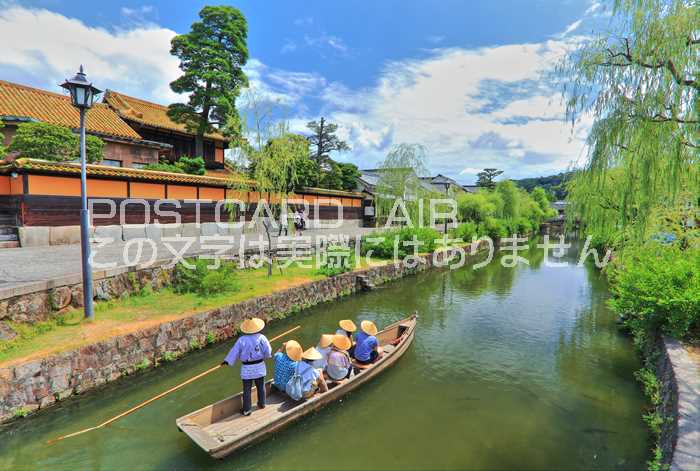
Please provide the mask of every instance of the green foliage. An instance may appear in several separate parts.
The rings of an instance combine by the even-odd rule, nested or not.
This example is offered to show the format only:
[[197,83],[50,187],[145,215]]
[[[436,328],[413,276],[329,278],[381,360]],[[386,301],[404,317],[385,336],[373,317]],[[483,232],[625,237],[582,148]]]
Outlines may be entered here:
[[496,185],[494,179],[503,173],[504,171],[493,168],[486,168],[482,172],[477,173],[477,185],[483,188],[490,189],[494,189]]
[[455,238],[460,238],[466,242],[472,242],[473,238],[478,236],[478,226],[476,222],[468,221],[457,226],[453,231],[452,236]]
[[215,269],[210,269],[209,265],[213,264],[213,260],[197,259],[189,262],[195,267],[191,269],[180,263],[175,268],[173,280],[174,290],[178,294],[192,293],[202,296],[208,296],[228,293],[238,291],[240,287],[238,282],[235,264],[231,262],[221,262],[219,267]]
[[162,162],[158,162],[160,163],[155,163],[149,164],[143,167],[143,170],[159,171],[163,172],[178,173],[180,174],[185,173],[180,167],[175,164],[168,163]]
[[143,360],[134,367],[136,371],[141,371],[146,369],[151,366],[151,362],[149,359],[145,358]]
[[[362,237],[361,244],[361,253],[364,255],[371,251],[373,257],[388,259],[394,258],[395,245],[398,240],[398,247],[397,252],[398,258],[403,258],[414,253],[414,246],[404,246],[404,242],[411,242],[415,239],[420,245],[415,249],[419,253],[426,253],[433,252],[436,247],[436,241],[441,238],[439,233],[435,230],[431,228],[423,228],[405,227],[398,229],[392,229],[376,232]],[[372,241],[369,239],[383,239],[380,241]]]
[[296,167],[297,181],[297,188],[310,187],[318,187],[320,183],[321,171],[320,167],[314,160],[307,158],[308,159],[299,160]]
[[29,413],[31,411],[25,407],[20,407],[14,411],[14,418],[17,419],[26,417]]
[[190,350],[197,350],[202,348],[204,346],[196,339],[192,339],[189,343]]
[[505,180],[498,183],[495,188],[495,191],[500,195],[503,202],[503,207],[500,216],[507,220],[514,220],[520,216],[520,202],[521,196],[517,188],[513,182],[509,180]]
[[[80,159],[80,137],[68,128],[47,123],[39,122],[28,122],[20,124],[8,150],[12,152],[16,152],[22,157],[56,161],[68,161]],[[86,135],[86,155],[88,163],[97,163],[103,159],[104,142],[96,136]]]
[[208,332],[206,336],[206,342],[207,344],[211,344],[215,343],[216,339],[216,335],[212,332]]
[[[2,159],[5,155],[7,151],[7,148],[4,146],[2,141],[0,141],[0,159]],[[1,129],[5,126],[1,118],[0,121],[0,129]],[[3,137],[3,135],[0,131],[0,137]]]
[[165,352],[164,352],[161,359],[166,362],[172,362],[174,361],[182,355],[178,352],[167,351]]
[[341,185],[338,189],[348,191],[354,191],[357,186],[357,181],[360,176],[359,168],[354,164],[350,163],[339,163],[337,164],[340,168],[341,178]]
[[563,172],[558,174],[549,176],[513,180],[516,185],[529,192],[534,193],[535,188],[542,188],[549,199],[556,200],[564,200],[567,196],[566,185],[568,181],[572,176],[574,172]]
[[329,277],[338,275],[352,270],[355,264],[354,253],[352,249],[348,247],[334,246],[328,246],[325,258],[323,262],[316,271],[317,274],[324,275]]
[[188,102],[172,104],[169,108],[168,115],[175,122],[184,124],[189,131],[196,133],[196,155],[203,155],[203,137],[205,133],[217,130],[215,124],[222,126],[228,123],[228,118],[236,113],[235,102],[242,87],[247,86],[248,82],[243,67],[248,60],[247,35],[247,23],[243,15],[238,9],[228,6],[206,6],[198,13],[201,20],[193,23],[189,33],[176,36],[171,40],[171,53],[180,59],[180,68],[184,73],[170,84],[172,91],[179,94],[189,94]]
[[614,310],[627,316],[626,324],[635,335],[639,345],[654,339],[657,333],[664,333],[679,338],[700,337],[700,249],[683,250],[676,245],[665,246],[651,241],[645,245],[625,250],[611,271],[612,291],[614,296],[610,303]]
[[181,156],[175,164],[177,167],[181,168],[184,173],[194,175],[205,175],[206,171],[204,158],[200,157],[195,157]]
[[398,199],[402,199],[405,205],[407,213],[414,225],[418,219],[420,209],[419,200],[424,200],[423,210],[427,210],[428,204],[424,201],[431,196],[421,185],[418,178],[427,174],[426,164],[427,154],[426,148],[419,144],[411,144],[403,143],[393,147],[379,167],[379,180],[376,186],[376,217],[380,220],[387,218]]
[[684,0],[650,0],[640,1],[616,0],[614,15],[604,33],[585,42],[560,66],[569,116],[574,124],[580,115],[594,120],[588,139],[588,154],[584,169],[575,179],[573,194],[568,195],[583,220],[590,228],[607,231],[634,228],[630,234],[637,243],[645,238],[645,229],[654,208],[660,205],[674,206],[688,201],[683,190],[689,190],[691,198],[700,191],[697,161],[700,82],[697,77],[698,44],[697,33],[700,29],[700,17],[697,3]]
[[479,224],[478,233],[484,236],[487,236],[493,239],[498,239],[506,237],[509,235],[509,227],[505,221],[497,218],[491,217],[487,217],[483,222]]
[[497,200],[497,195],[484,191],[480,191],[476,193],[466,193],[458,196],[457,201],[458,217],[463,221],[472,221],[478,223],[485,221],[489,217],[494,217],[497,213],[499,205],[502,205],[502,201]]
[[322,116],[319,121],[311,121],[307,123],[307,128],[313,132],[308,139],[311,146],[311,153],[308,155],[319,164],[327,162],[330,158],[329,154],[333,151],[343,152],[351,149],[347,143],[336,136],[337,128],[337,124],[327,122]]

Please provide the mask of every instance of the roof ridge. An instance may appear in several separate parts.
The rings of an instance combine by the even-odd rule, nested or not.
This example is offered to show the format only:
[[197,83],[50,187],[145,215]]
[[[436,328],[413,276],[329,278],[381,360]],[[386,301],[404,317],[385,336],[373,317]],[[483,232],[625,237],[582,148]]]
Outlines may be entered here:
[[0,84],[4,84],[10,86],[27,90],[34,91],[44,94],[53,96],[64,99],[70,99],[70,96],[42,89],[21,84],[0,79]]
[[168,109],[168,105],[164,105],[150,101],[135,97],[113,90],[107,89],[105,93],[105,98],[107,95],[107,93],[114,94],[119,98],[124,99],[124,98],[140,102],[140,103],[153,106],[164,109]]

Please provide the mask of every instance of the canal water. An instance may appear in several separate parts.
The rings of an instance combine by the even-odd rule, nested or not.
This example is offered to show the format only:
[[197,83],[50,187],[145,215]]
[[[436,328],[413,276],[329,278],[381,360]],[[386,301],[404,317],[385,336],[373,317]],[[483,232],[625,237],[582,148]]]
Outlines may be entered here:
[[48,439],[96,424],[222,361],[231,342],[209,348],[178,361],[72,400],[0,430],[0,469],[41,469],[62,470],[93,469],[436,469],[643,469],[650,441],[640,416],[645,402],[632,374],[640,366],[628,339],[616,332],[613,315],[604,305],[608,294],[605,281],[593,267],[577,266],[577,253],[574,248],[561,259],[565,267],[546,267],[540,248],[522,254],[531,264],[504,269],[497,259],[483,269],[435,270],[386,285],[374,291],[318,306],[269,327],[270,337],[300,323],[303,327],[296,336],[305,347],[315,342],[319,333],[334,331],[340,318],[373,319],[380,327],[417,310],[420,316],[414,344],[396,366],[342,400],[294,424],[267,441],[221,461],[212,460],[175,428],[175,418],[241,390],[236,370],[222,369],[103,429],[47,446]]

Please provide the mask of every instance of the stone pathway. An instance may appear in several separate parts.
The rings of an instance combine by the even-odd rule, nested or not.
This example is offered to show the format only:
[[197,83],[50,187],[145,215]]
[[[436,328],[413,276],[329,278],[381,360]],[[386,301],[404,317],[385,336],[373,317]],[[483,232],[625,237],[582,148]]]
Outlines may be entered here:
[[[81,278],[80,245],[64,245],[26,248],[0,249],[0,300],[16,295],[49,288],[63,284],[79,283]],[[198,243],[193,244],[184,251],[186,244],[171,243],[170,248],[163,243],[143,244],[141,253],[137,244],[118,241],[99,248],[93,245],[94,259],[97,265],[94,271],[141,264],[153,260],[161,261],[175,259],[174,250],[188,256],[215,252],[211,247],[207,248]],[[315,240],[317,236],[339,237],[338,229],[308,229],[302,234]],[[374,228],[343,228],[342,236],[352,238],[371,232]],[[257,240],[258,233],[246,234],[246,250],[258,250],[255,245],[251,245],[251,240]],[[240,242],[233,246],[232,253],[238,253]],[[278,241],[276,236],[271,243],[276,247]]]
[[676,445],[671,464],[671,471],[700,471],[700,348],[694,347],[688,347],[675,340],[666,338],[665,342],[667,351],[672,364],[678,393],[678,429]]

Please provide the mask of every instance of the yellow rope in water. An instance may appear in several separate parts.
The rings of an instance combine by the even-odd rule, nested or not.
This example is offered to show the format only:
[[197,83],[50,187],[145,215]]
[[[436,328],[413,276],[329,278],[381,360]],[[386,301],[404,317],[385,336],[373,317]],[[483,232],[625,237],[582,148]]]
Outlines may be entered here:
[[[98,425],[75,432],[70,434],[64,435],[48,441],[47,443],[50,444],[104,427],[134,412],[159,399],[195,381],[219,369],[223,365],[217,365],[165,391],[135,406],[130,409],[115,416],[105,421]],[[270,342],[277,340],[302,327],[298,324],[297,326],[271,339]]]

